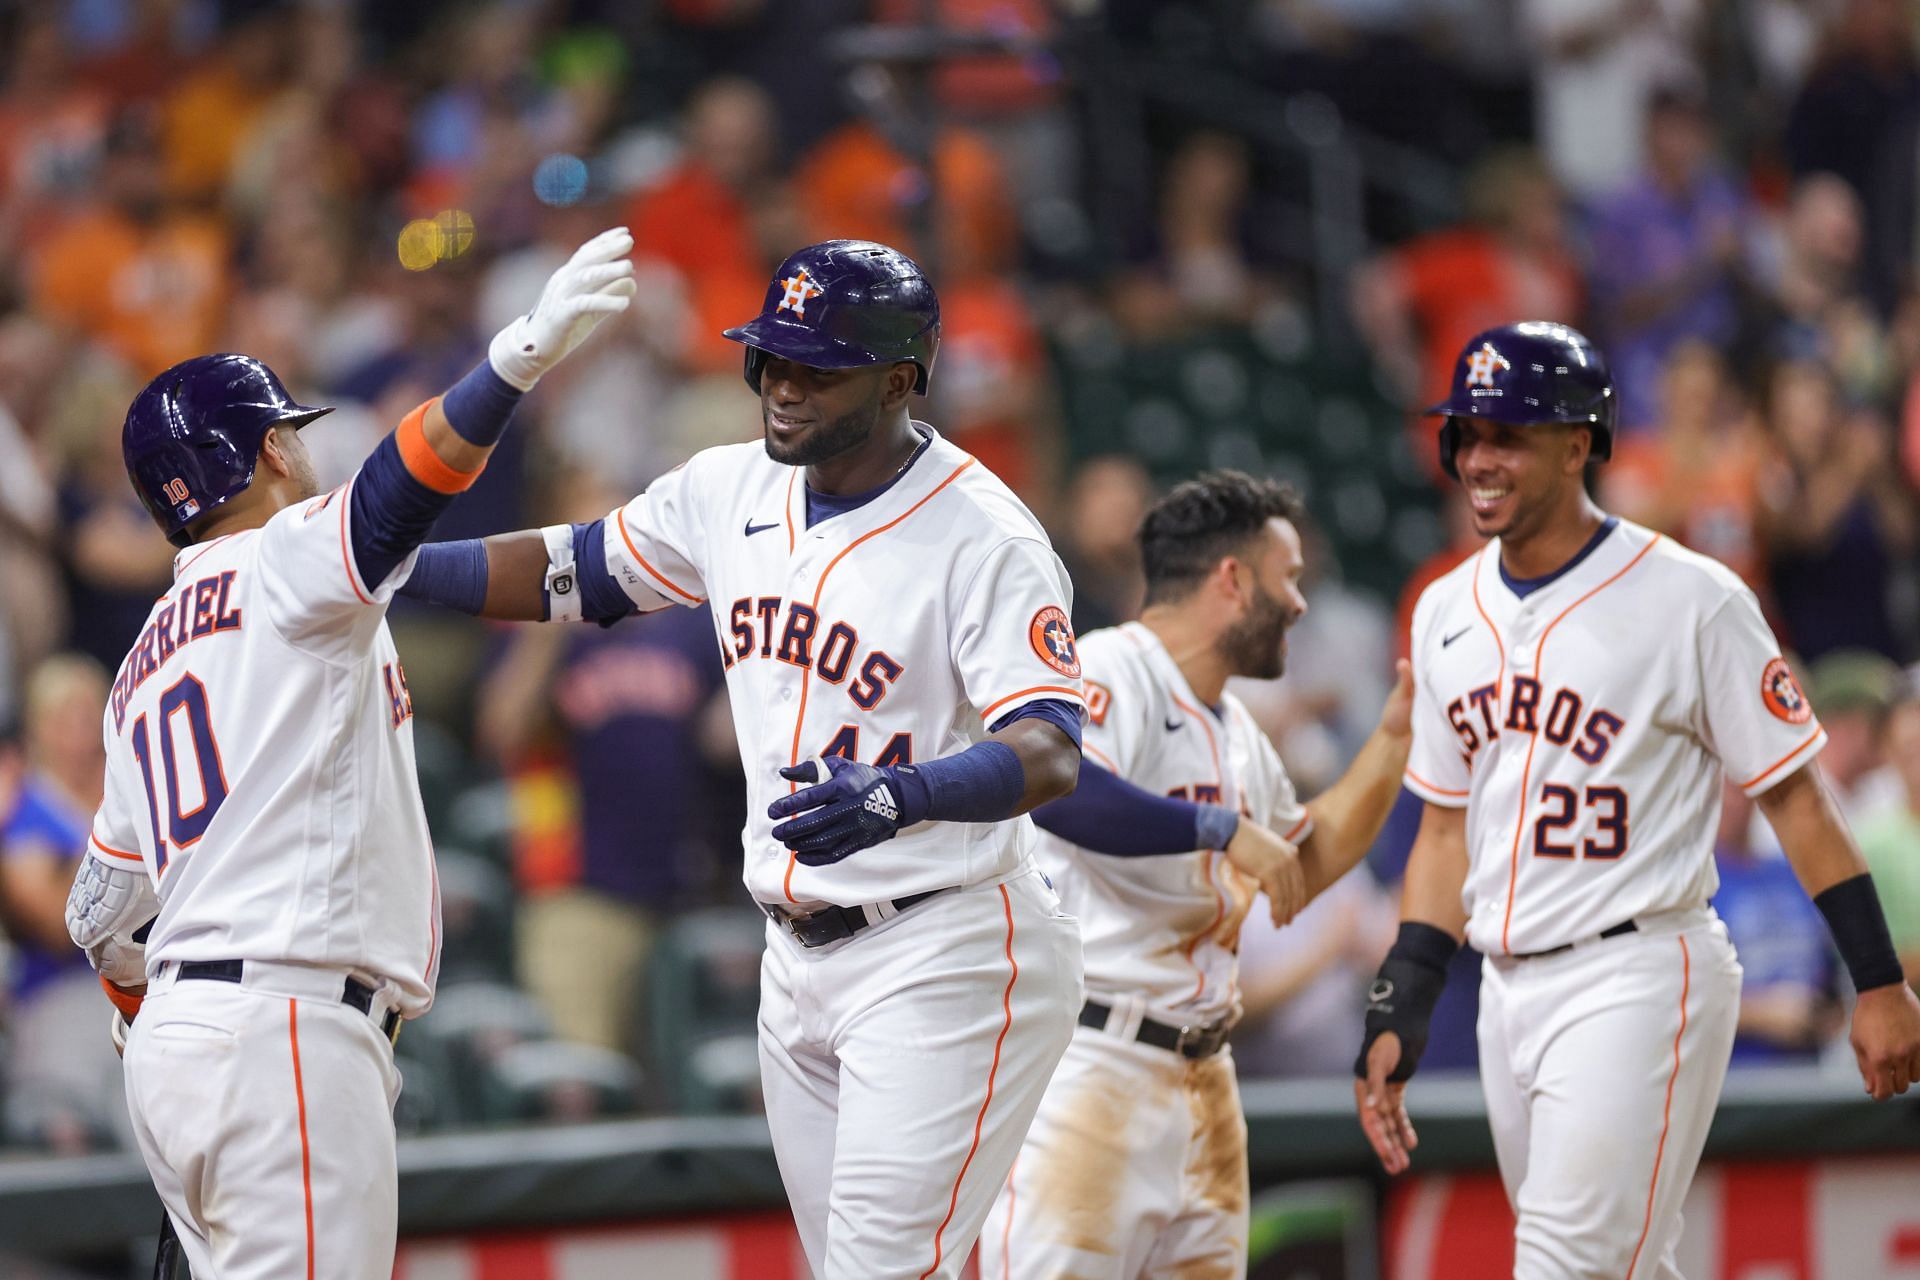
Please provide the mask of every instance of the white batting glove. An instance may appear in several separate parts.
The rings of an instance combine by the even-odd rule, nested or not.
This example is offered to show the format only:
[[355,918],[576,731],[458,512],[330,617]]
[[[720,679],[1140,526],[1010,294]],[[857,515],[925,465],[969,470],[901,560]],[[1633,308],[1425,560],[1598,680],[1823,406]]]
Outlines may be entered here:
[[515,320],[492,339],[487,357],[495,372],[508,383],[526,392],[610,316],[627,309],[636,291],[630,256],[634,242],[627,227],[614,227],[592,238],[549,278],[531,312]]

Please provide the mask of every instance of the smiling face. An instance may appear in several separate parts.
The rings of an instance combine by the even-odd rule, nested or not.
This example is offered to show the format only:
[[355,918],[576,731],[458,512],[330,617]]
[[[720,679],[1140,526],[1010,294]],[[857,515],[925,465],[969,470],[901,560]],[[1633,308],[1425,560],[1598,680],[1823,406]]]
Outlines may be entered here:
[[1581,478],[1589,453],[1591,434],[1585,427],[1566,424],[1516,425],[1469,417],[1458,417],[1459,444],[1454,459],[1466,495],[1475,532],[1484,538],[1501,537],[1509,544],[1523,542],[1550,525],[1568,504],[1577,504],[1583,495]]
[[771,356],[761,372],[760,390],[766,451],[774,461],[791,466],[816,466],[856,450],[870,439],[885,413],[904,404],[914,385],[917,369],[910,362],[848,369],[822,369]]

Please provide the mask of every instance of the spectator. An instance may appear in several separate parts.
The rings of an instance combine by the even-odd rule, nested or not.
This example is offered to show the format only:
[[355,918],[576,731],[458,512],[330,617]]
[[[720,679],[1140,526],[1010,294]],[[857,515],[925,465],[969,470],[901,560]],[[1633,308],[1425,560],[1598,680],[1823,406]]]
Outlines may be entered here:
[[[1579,320],[1582,300],[1578,267],[1568,245],[1560,190],[1533,151],[1510,149],[1493,152],[1474,166],[1464,185],[1469,217],[1462,225],[1413,239],[1377,255],[1354,275],[1354,316],[1376,364],[1388,373],[1409,405],[1418,410],[1445,398],[1458,352],[1475,333],[1520,317],[1569,323]],[[1440,478],[1430,419],[1412,423],[1416,453]]]
[[228,240],[216,220],[182,210],[166,196],[153,119],[144,108],[128,108],[115,121],[106,138],[95,206],[73,215],[44,239],[29,262],[30,298],[45,318],[102,341],[142,379],[179,361],[212,349],[228,291]]
[[1649,93],[1661,80],[1690,70],[1689,48],[1699,25],[1702,7],[1697,0],[1524,0],[1519,14],[1533,46],[1536,133],[1553,172],[1577,198],[1587,199],[1612,189],[1641,167]]
[[951,125],[937,130],[930,144],[931,175],[869,119],[848,122],[819,141],[794,167],[796,189],[811,238],[843,237],[876,240],[901,249],[941,276],[943,296],[953,287],[948,283],[975,272],[1002,273],[1012,264],[1016,247],[1016,223],[1002,164],[990,145],[976,132]]
[[1849,0],[1828,32],[1825,46],[1790,111],[1782,144],[1793,173],[1833,172],[1861,195],[1866,210],[1865,245],[1859,286],[1885,315],[1913,276],[1911,260],[1916,206],[1914,160],[1916,128],[1920,128],[1920,72],[1910,11],[1900,0]]
[[1660,372],[1672,348],[1689,337],[1722,347],[1734,340],[1740,319],[1737,285],[1743,269],[1750,216],[1747,198],[1716,162],[1712,126],[1701,91],[1689,81],[1665,84],[1651,97],[1646,122],[1646,165],[1641,174],[1596,202],[1591,219],[1592,279],[1600,338],[1619,389],[1621,430],[1628,434],[1656,426]]
[[[737,849],[737,815],[707,782],[710,765],[735,759],[713,619],[704,607],[611,628],[541,627],[519,629],[479,691],[478,734],[487,751],[512,775],[517,796],[518,875],[524,895],[517,926],[518,976],[547,1010],[558,1036],[644,1056],[640,1021],[648,962],[663,922],[711,893],[723,846]],[[611,510],[615,500],[586,482],[574,490],[575,519]]]
[[1900,782],[1899,802],[1862,822],[1857,831],[1859,843],[1868,861],[1909,984],[1920,988],[1920,687],[1908,676],[1887,719],[1885,735],[1888,756]]
[[1260,279],[1249,250],[1250,228],[1251,159],[1244,140],[1215,132],[1199,132],[1186,139],[1168,159],[1160,185],[1157,256],[1159,268],[1187,321],[1198,326],[1247,323],[1267,286]]
[[116,669],[147,619],[155,598],[171,581],[174,547],[154,535],[151,519],[128,484],[120,447],[120,430],[126,407],[140,387],[121,363],[90,347],[71,363],[50,399],[50,411],[44,425],[47,439],[59,460],[58,510],[63,536],[56,544],[72,628],[68,645],[111,669]]
[[1830,173],[1815,173],[1796,182],[1781,224],[1778,257],[1767,283],[1771,313],[1763,342],[1765,353],[1776,357],[1820,360],[1833,369],[1849,403],[1875,402],[1887,393],[1892,372],[1886,334],[1879,319],[1859,291],[1858,276],[1862,244],[1862,214],[1858,197],[1844,181]]
[[6,91],[0,95],[0,280],[11,276],[12,260],[47,233],[67,207],[80,202],[90,185],[108,118],[107,96],[76,79],[57,13],[49,9],[21,15],[10,56]]
[[1755,805],[1735,786],[1723,784],[1720,824],[1716,836],[1715,861],[1720,883],[1712,904],[1738,951],[1744,975],[1733,1055],[1734,1064],[1773,1061],[1815,1061],[1822,1046],[1844,1025],[1837,999],[1837,968],[1824,923],[1784,857],[1758,855],[1749,840]]
[[214,204],[228,184],[233,159],[290,80],[293,63],[293,15],[290,8],[251,5],[251,12],[226,29],[217,48],[174,85],[163,105],[163,141],[167,185],[172,196],[195,208]]
[[1718,559],[1739,574],[1767,602],[1766,561],[1760,533],[1759,482],[1765,454],[1759,427],[1728,377],[1721,354],[1705,342],[1687,338],[1671,351],[1661,377],[1661,405],[1657,430],[1619,439],[1610,463],[1599,475],[1606,509],[1672,536],[1688,547]]
[[1898,770],[1890,766],[1885,744],[1885,724],[1901,683],[1900,669],[1882,654],[1857,650],[1836,650],[1810,664],[1806,688],[1820,723],[1828,734],[1828,745],[1820,756],[1822,772],[1850,828],[1857,830],[1900,805],[1902,789]]
[[763,191],[781,181],[773,166],[781,143],[771,101],[763,89],[746,80],[720,76],[698,87],[682,114],[680,162],[634,197],[628,215],[635,239],[637,260],[650,260],[671,271],[687,302],[679,345],[683,361],[696,372],[732,371],[739,363],[739,348],[720,336],[723,329],[757,310],[769,275],[788,249],[781,248],[770,259],[753,226],[753,207],[763,199]]
[[1146,469],[1131,456],[1105,455],[1082,462],[1069,479],[1055,546],[1073,584],[1072,623],[1077,635],[1113,626],[1137,617],[1145,588],[1136,533],[1154,494]]
[[69,1155],[98,1148],[126,1129],[118,1081],[118,1063],[106,1033],[106,1007],[86,957],[68,941],[64,906],[102,793],[105,762],[100,729],[106,706],[107,678],[96,662],[76,655],[57,655],[38,666],[28,681],[24,730],[28,770],[10,814],[0,824],[0,914],[15,945],[16,961],[10,985],[15,1023],[7,1058],[7,1128],[14,1138]]
[[1918,534],[1912,497],[1902,483],[1889,428],[1870,414],[1844,410],[1831,371],[1811,361],[1788,361],[1773,371],[1767,390],[1768,457],[1761,476],[1761,529],[1769,563],[1768,574],[1787,634],[1784,639],[1810,662],[1838,648],[1865,648],[1897,659],[1906,647],[1895,631],[1890,596],[1897,567],[1913,552]]

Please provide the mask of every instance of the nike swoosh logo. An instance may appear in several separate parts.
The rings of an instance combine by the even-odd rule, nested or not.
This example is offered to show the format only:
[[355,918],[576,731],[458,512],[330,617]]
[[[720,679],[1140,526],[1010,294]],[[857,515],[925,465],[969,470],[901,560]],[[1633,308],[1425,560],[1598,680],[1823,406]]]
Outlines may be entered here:
[[1176,720],[1171,720],[1164,723],[1164,727],[1169,732],[1176,731],[1181,728],[1182,721]]
[[750,519],[745,525],[744,535],[749,537],[761,532],[778,527],[778,522],[759,525],[754,525]]
[[1450,646],[1456,640],[1465,635],[1472,630],[1471,624],[1470,626],[1443,638],[1442,643],[1443,648]]

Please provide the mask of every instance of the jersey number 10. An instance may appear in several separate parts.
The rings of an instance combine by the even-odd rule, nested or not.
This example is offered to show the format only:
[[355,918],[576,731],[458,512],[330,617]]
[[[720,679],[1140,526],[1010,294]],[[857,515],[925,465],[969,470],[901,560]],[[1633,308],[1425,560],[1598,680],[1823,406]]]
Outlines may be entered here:
[[[164,872],[168,859],[168,833],[176,847],[183,849],[198,842],[229,792],[213,731],[205,686],[190,673],[164,692],[160,698],[158,736],[166,784],[168,823],[167,833],[163,834],[146,714],[142,714],[134,723],[130,740],[143,774],[156,852],[156,877]],[[173,730],[174,715],[184,712],[194,755],[193,765],[200,778],[200,803],[192,811],[183,813]]]

